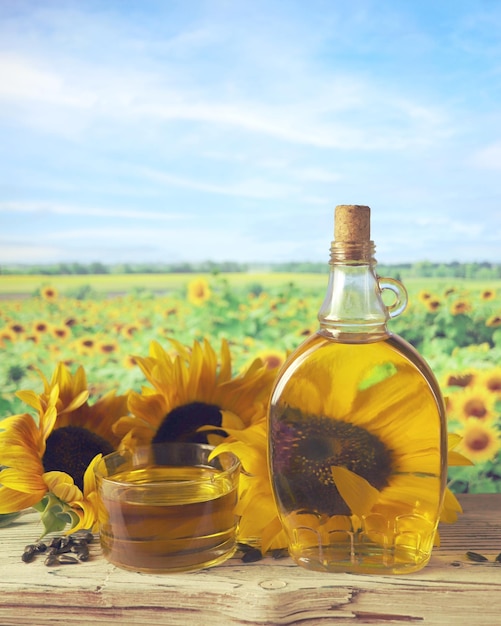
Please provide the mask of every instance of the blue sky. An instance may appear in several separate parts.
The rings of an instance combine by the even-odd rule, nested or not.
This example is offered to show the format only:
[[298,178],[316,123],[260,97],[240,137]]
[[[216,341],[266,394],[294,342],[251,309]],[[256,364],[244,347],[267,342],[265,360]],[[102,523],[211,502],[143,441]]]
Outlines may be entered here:
[[421,261],[501,261],[501,3],[496,0],[360,0],[349,3],[341,0],[180,0],[94,1],[0,0],[0,263],[111,262],[247,261],[328,260],[335,204],[369,204],[372,209],[372,234],[380,263]]

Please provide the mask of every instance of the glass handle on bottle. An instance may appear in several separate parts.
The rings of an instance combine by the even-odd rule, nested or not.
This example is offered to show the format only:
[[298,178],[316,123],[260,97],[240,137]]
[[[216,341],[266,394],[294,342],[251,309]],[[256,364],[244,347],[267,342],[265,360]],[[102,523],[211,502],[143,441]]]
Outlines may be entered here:
[[404,311],[408,302],[408,295],[406,290],[402,283],[395,279],[389,278],[378,278],[378,281],[381,292],[388,290],[394,294],[395,298],[393,302],[386,307],[389,317],[392,318],[396,317]]

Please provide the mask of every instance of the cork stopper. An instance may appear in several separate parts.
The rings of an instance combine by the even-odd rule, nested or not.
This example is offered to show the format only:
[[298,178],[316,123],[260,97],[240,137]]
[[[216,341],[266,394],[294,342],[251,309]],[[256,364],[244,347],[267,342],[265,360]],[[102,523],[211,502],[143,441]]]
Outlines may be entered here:
[[370,207],[362,205],[338,205],[335,209],[335,222],[334,239],[337,242],[354,243],[364,243],[370,241]]

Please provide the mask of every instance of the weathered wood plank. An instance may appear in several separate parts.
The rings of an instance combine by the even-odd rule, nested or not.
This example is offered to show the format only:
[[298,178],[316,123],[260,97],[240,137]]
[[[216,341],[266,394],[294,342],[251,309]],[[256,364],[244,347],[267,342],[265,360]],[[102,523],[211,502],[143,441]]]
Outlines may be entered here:
[[[245,564],[236,558],[214,568],[185,574],[150,575],[125,571],[114,567],[103,558],[97,544],[91,545],[91,561],[77,564],[46,568],[41,557],[31,564],[24,564],[20,558],[25,545],[35,541],[41,530],[37,516],[29,512],[8,528],[0,529],[1,579],[0,608],[0,625],[5,626],[32,624],[38,626],[66,624],[73,620],[82,625],[128,624],[185,626],[191,624],[205,626],[280,625],[365,624],[419,623],[453,626],[498,626],[501,622],[501,565],[494,564],[494,559],[501,551],[501,495],[463,496],[464,513],[456,525],[441,527],[442,546],[435,551],[430,564],[420,572],[404,576],[367,576],[310,572],[297,566],[288,558],[277,560],[267,558],[257,563]],[[473,550],[489,556],[489,563],[474,563],[465,557],[466,550]]]

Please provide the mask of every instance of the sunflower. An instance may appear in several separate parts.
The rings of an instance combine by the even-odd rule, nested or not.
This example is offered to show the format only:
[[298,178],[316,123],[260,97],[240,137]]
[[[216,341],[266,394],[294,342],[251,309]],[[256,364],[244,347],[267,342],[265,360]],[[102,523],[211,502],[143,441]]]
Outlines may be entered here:
[[44,390],[39,395],[33,391],[19,391],[17,396],[37,411],[37,419],[27,413],[12,416],[2,420],[0,436],[0,457],[5,468],[0,473],[0,513],[9,513],[33,506],[41,512],[46,532],[63,529],[69,522],[71,531],[83,528],[90,528],[94,525],[96,512],[90,496],[94,485],[92,473],[93,464],[100,455],[112,452],[117,442],[111,428],[114,421],[126,412],[126,396],[116,396],[112,392],[91,405],[87,402],[89,394],[83,369],[79,368],[73,377],[63,364],[59,364],[50,382],[42,375]]
[[496,291],[492,289],[485,289],[480,293],[480,298],[485,301],[490,301],[495,299],[496,297]]
[[107,356],[115,353],[119,352],[119,343],[115,340],[101,340],[96,343],[96,347],[95,349],[97,354],[102,354]]
[[50,332],[51,336],[60,341],[64,341],[68,339],[71,335],[71,327],[63,325],[63,326],[58,325],[51,327]]
[[461,315],[465,315],[471,312],[472,308],[471,303],[467,300],[463,299],[459,299],[452,303],[450,309],[450,313],[454,316]]
[[123,338],[127,339],[131,339],[134,335],[140,331],[140,326],[137,324],[132,323],[124,325],[120,330],[120,333]]
[[471,419],[466,422],[458,448],[469,458],[474,462],[482,462],[492,460],[497,455],[501,448],[501,433],[492,425],[484,424],[475,419]]
[[134,356],[130,355],[126,355],[122,360],[122,362],[123,366],[127,369],[131,369],[135,368],[138,364],[136,359]]
[[210,299],[211,295],[211,291],[208,283],[205,279],[201,278],[191,280],[188,284],[188,291],[187,298],[190,303],[198,306],[203,304]]
[[501,368],[500,366],[482,372],[479,378],[479,384],[483,386],[490,392],[496,395],[501,396]]
[[121,444],[125,447],[172,440],[199,441],[214,443],[221,440],[220,436],[205,432],[198,432],[200,428],[211,425],[219,434],[219,429],[243,429],[264,416],[275,372],[267,368],[261,360],[257,359],[238,376],[232,377],[231,355],[227,341],[223,340],[219,362],[216,353],[207,341],[200,343],[195,341],[191,350],[176,341],[170,340],[176,351],[173,355],[162,348],[157,341],[151,342],[148,357],[134,357],[152,387],[144,387],[140,393],[131,392],[129,398],[129,409],[132,416],[121,419],[115,427],[116,434],[124,438]]
[[59,296],[58,292],[54,287],[50,286],[46,286],[41,289],[40,294],[41,298],[48,302],[53,302],[57,300]]
[[178,314],[178,307],[174,306],[171,306],[163,311],[163,315],[168,318],[168,317],[175,316]]
[[[288,545],[287,536],[282,526],[278,509],[273,495],[267,459],[268,438],[266,421],[262,420],[243,430],[228,429],[228,438],[215,448],[212,457],[224,452],[231,452],[239,458],[242,466],[242,472],[240,476],[238,503],[235,512],[239,516],[238,537],[241,542],[258,546],[264,555],[268,550],[283,549]],[[441,515],[441,522],[454,523],[457,519],[457,514],[461,511],[461,507],[455,496],[447,488]],[[453,449],[462,441],[458,434],[448,434],[448,466],[472,465],[470,460]]]
[[3,327],[5,328],[0,329],[0,345],[4,346],[6,342],[12,343],[13,342],[17,339],[17,335],[8,327]]
[[17,337],[19,337],[23,336],[26,332],[26,328],[19,322],[11,322],[8,327],[9,330]]
[[469,419],[474,419],[485,422],[490,422],[494,420],[497,414],[495,406],[496,396],[483,386],[478,384],[471,387],[467,387],[449,397],[451,414],[459,420],[463,422]]
[[467,371],[453,372],[449,372],[443,379],[443,383],[444,387],[456,387],[460,388],[471,387],[475,381],[478,377],[478,373],[472,369]]
[[486,326],[488,327],[497,328],[501,326],[501,315],[497,314],[496,316],[496,314],[491,316],[486,320]]
[[32,333],[36,334],[37,335],[43,335],[49,332],[51,328],[51,326],[47,321],[43,320],[37,320],[32,323],[31,328],[32,326]]
[[298,335],[304,339],[312,335],[317,331],[318,327],[316,323],[309,326],[310,327],[307,326],[303,327],[298,330]]
[[80,355],[91,355],[95,353],[96,349],[96,342],[95,338],[91,335],[86,335],[74,341],[73,345],[76,352]]
[[433,312],[437,312],[440,308],[442,304],[440,300],[437,298],[432,297],[423,302],[427,310],[433,313]]
[[425,290],[423,290],[419,292],[418,297],[420,301],[425,302],[430,299],[432,298],[432,294],[429,292]]
[[283,371],[272,394],[270,409],[270,462],[276,496],[282,519],[290,539],[292,555],[298,557],[305,546],[332,542],[333,533],[349,534],[365,541],[392,546],[410,536],[419,537],[419,546],[415,551],[415,567],[432,547],[441,511],[446,519],[454,517],[454,510],[460,507],[450,493],[446,500],[447,511],[443,511],[447,463],[447,447],[444,412],[437,384],[427,382],[412,362],[404,357],[394,341],[359,344],[322,344],[323,339],[319,336],[307,341],[297,353],[291,369]]
[[269,369],[276,370],[284,364],[287,354],[283,350],[279,350],[271,348],[270,349],[262,350],[256,353],[256,357],[262,360],[263,362]]

